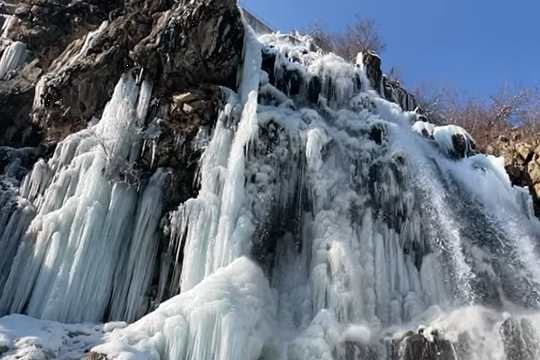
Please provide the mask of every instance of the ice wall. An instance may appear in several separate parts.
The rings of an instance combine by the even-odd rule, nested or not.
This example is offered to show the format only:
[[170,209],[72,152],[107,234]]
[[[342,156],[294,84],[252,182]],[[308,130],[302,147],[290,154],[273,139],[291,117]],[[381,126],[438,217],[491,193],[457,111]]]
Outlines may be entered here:
[[131,74],[125,74],[116,87],[111,100],[107,105],[99,123],[78,133],[72,134],[59,144],[52,158],[47,162],[40,160],[23,182],[15,206],[16,210],[1,209],[9,218],[9,225],[0,230],[0,239],[10,255],[2,269],[0,307],[2,313],[24,312],[35,317],[66,322],[101,321],[108,311],[111,318],[133,320],[143,314],[147,306],[146,292],[152,275],[158,242],[156,232],[161,213],[161,189],[167,173],[161,170],[156,171],[143,191],[139,191],[137,184],[131,184],[134,160],[140,149],[140,127],[150,100],[151,84],[145,80],[140,87]]
[[[254,231],[249,212],[245,210],[245,181],[246,153],[249,149],[251,141],[255,138],[258,128],[256,115],[261,58],[260,46],[253,33],[248,32],[245,39],[244,62],[241,82],[239,86],[239,94],[229,94],[229,102],[219,116],[212,139],[202,158],[201,173],[201,189],[197,198],[190,200],[181,206],[172,216],[172,243],[179,243],[185,236],[185,242],[180,287],[183,291],[188,290],[218,269],[227,265],[240,256],[249,254],[251,238]],[[176,258],[183,247],[177,246]]]

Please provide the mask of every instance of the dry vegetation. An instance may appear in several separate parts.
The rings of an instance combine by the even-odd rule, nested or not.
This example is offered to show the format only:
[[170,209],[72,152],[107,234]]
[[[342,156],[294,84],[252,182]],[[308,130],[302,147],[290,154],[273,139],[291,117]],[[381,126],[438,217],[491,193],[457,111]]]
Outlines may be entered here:
[[354,21],[346,27],[345,31],[337,33],[327,32],[320,23],[316,23],[310,26],[307,31],[314,39],[319,46],[326,52],[332,52],[348,60],[354,60],[358,53],[369,50],[378,53],[382,52],[385,48],[385,44],[377,30],[375,22],[371,19],[364,19],[357,15]]
[[438,123],[447,123],[459,125],[467,130],[475,140],[480,149],[484,150],[499,137],[514,132],[519,132],[522,141],[535,141],[540,133],[540,93],[537,89],[523,88],[512,89],[504,88],[485,102],[474,98],[463,98],[453,91],[443,90],[434,95],[426,96],[430,92],[417,90],[415,94],[428,118]]

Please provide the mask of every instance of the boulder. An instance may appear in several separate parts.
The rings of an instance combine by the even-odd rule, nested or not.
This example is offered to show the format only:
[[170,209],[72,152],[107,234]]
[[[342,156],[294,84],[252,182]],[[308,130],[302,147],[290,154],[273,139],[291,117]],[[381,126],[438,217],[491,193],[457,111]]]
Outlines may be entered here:
[[536,216],[540,216],[540,140],[530,134],[525,134],[519,129],[508,130],[508,133],[500,135],[486,148],[487,152],[496,156],[503,156],[505,161],[505,167],[510,177],[512,184],[524,187],[528,187],[532,195],[534,208]]
[[222,1],[212,0],[190,1],[184,0],[178,2],[172,9],[163,13],[157,21],[150,34],[135,46],[131,54],[133,60],[149,71],[152,78],[163,84],[166,90],[177,88],[193,86],[203,83],[211,83],[236,88],[237,67],[240,63],[243,45],[244,30],[239,11],[235,0],[226,0]]
[[431,334],[431,339],[425,337],[422,329],[418,333],[408,332],[401,337],[393,340],[392,345],[392,360],[458,360],[456,356],[456,352],[451,342],[440,337],[437,331],[433,330]]

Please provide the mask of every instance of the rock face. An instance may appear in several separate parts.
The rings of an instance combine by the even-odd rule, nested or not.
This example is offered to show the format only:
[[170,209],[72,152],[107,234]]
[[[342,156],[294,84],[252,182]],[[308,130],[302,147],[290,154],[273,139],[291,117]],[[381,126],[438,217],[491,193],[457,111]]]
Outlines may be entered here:
[[486,151],[497,156],[503,156],[505,160],[505,166],[513,184],[528,188],[533,196],[533,204],[536,216],[540,216],[540,139],[531,139],[531,137],[521,133],[519,129],[506,134],[499,136],[491,145],[487,147]]
[[393,80],[384,75],[381,68],[381,58],[376,54],[372,52],[367,52],[363,54],[362,59],[363,64],[366,70],[366,74],[372,86],[382,97],[399,105],[405,111],[416,111],[422,114],[422,110],[414,96],[405,90],[398,81]]
[[[201,128],[207,128],[216,117],[221,95],[218,85],[236,88],[236,74],[241,62],[244,30],[240,14],[235,1],[182,1],[175,3],[169,0],[84,1],[64,2],[25,0],[17,5],[2,9],[13,15],[8,41],[20,41],[27,44],[29,59],[13,78],[0,82],[0,145],[20,147],[48,144],[48,150],[68,135],[87,127],[89,122],[98,119],[116,84],[122,73],[129,69],[140,72],[141,77],[150,78],[154,83],[154,97],[144,131],[147,136],[145,150],[138,165],[143,172],[158,167],[169,167],[176,169],[170,186],[181,186],[170,203],[193,195],[195,173],[200,151],[195,149],[204,138],[204,130],[193,147],[192,143]],[[44,157],[49,152],[39,153]]]
[[1,132],[0,143],[4,145],[23,146],[28,145],[32,146],[42,141],[39,133],[40,128],[32,123],[31,113],[34,96],[34,89],[41,75],[46,72],[50,65],[64,50],[67,45],[78,38],[82,37],[89,31],[97,27],[103,20],[107,19],[110,11],[120,5],[120,1],[47,1],[23,0],[12,6],[5,6],[1,10],[11,16],[6,21],[4,31],[5,38],[1,42],[18,41],[26,45],[28,53],[28,61],[17,74],[14,78],[0,82],[0,126]]
[[392,360],[458,360],[456,353],[451,342],[447,340],[439,338],[437,332],[431,333],[432,339],[428,339],[421,333],[408,332],[402,337],[393,341],[392,346]]
[[69,3],[40,1],[38,6],[31,0],[27,0],[16,7],[14,24],[9,32],[9,39],[27,44],[31,60],[15,78],[0,86],[0,99],[3,136],[0,143],[11,145],[33,145],[41,141],[56,143],[67,135],[83,128],[94,118],[98,118],[120,75],[129,68],[140,67],[148,70],[148,74],[160,87],[153,92],[164,98],[162,102],[168,103],[172,94],[191,88],[212,84],[235,87],[236,73],[242,52],[243,28],[239,12],[234,1],[181,1],[173,6],[171,1],[157,0],[114,2],[93,1]]

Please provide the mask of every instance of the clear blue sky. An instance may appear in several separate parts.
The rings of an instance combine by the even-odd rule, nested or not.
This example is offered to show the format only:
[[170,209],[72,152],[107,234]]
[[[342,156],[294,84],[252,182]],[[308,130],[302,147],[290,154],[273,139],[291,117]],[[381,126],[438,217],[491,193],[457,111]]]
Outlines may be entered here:
[[449,87],[473,97],[486,98],[504,85],[540,87],[540,0],[319,0],[240,0],[242,4],[278,30],[302,29],[316,21],[321,22],[329,31],[340,31],[353,19],[355,14],[374,19],[387,46],[382,54],[384,70],[388,70],[393,66],[398,68],[407,88],[425,87]]

